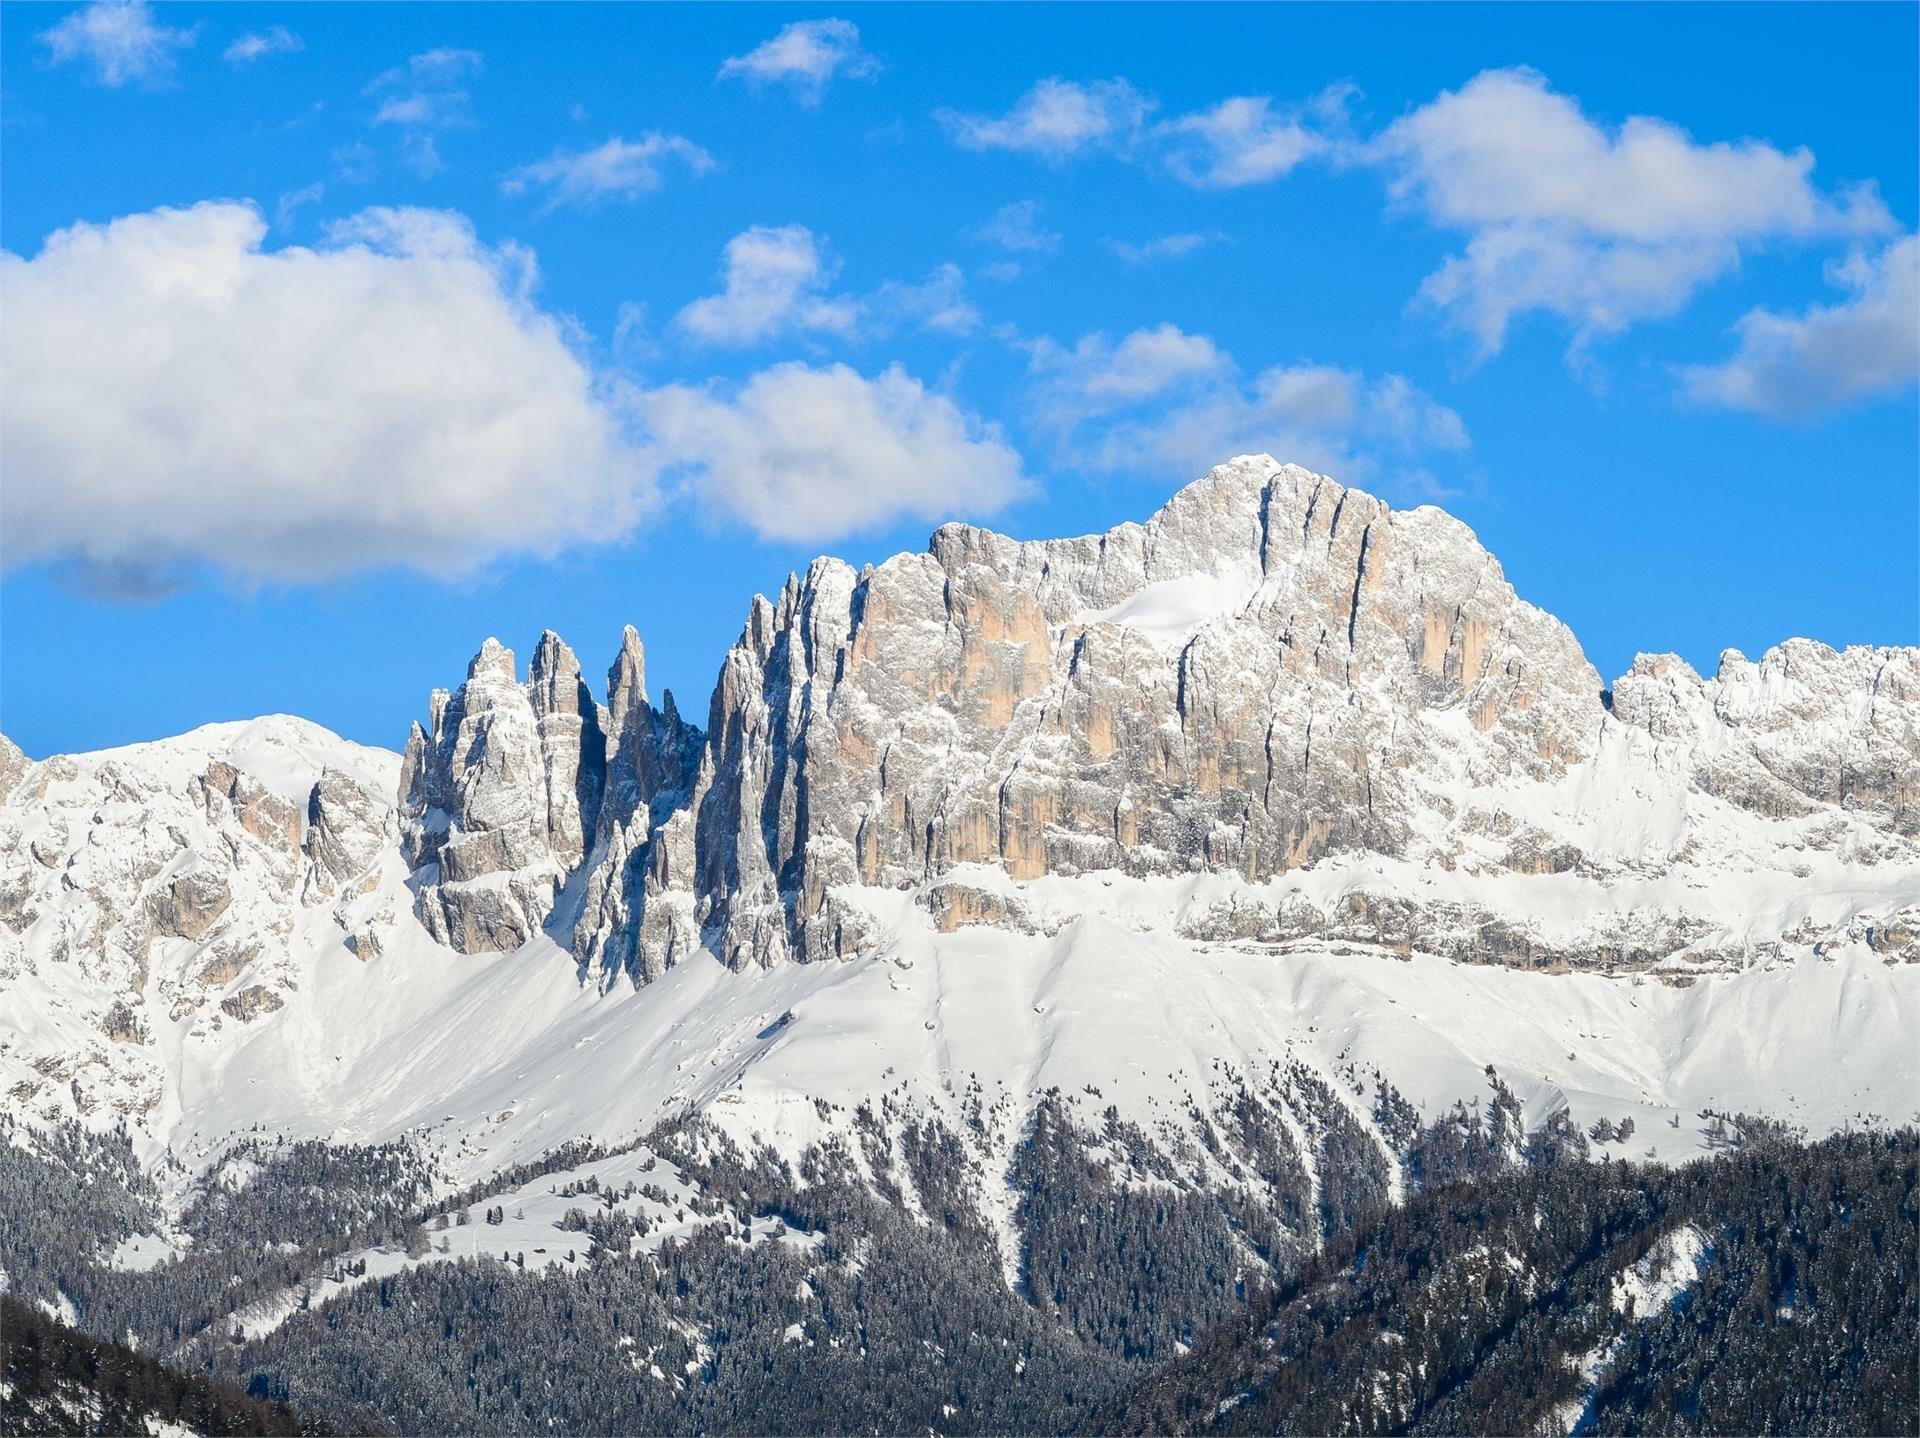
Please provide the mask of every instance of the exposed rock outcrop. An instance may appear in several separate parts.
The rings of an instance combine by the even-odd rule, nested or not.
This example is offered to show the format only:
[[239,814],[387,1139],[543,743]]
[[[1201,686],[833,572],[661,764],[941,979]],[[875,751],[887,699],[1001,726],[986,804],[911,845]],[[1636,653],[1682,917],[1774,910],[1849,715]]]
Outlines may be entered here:
[[594,845],[594,862],[586,880],[571,947],[586,969],[604,981],[626,971],[643,980],[654,977],[698,945],[687,882],[690,868],[690,826],[684,816],[675,824],[674,815],[685,808],[702,749],[701,731],[683,722],[670,692],[657,710],[649,701],[645,681],[644,652],[636,631],[629,625],[608,676],[606,783]]
[[392,806],[370,786],[339,769],[325,768],[309,795],[304,851],[313,866],[308,893],[324,896],[333,887],[347,882],[371,869],[394,838]]
[[56,756],[18,772],[0,816],[0,952],[0,1011],[26,994],[57,994],[52,1026],[38,1039],[63,1056],[62,1092],[78,1113],[97,1103],[127,1115],[152,1112],[163,1091],[164,1049],[207,1041],[224,1004],[229,1018],[255,1016],[280,1006],[298,984],[313,943],[335,928],[309,909],[348,899],[342,888],[391,862],[396,827],[390,801],[398,757],[346,742],[303,720],[273,715],[254,721],[214,725],[171,739],[88,755]]
[[[583,885],[572,934],[559,935],[591,969],[616,970],[645,965],[643,874],[657,806],[683,799],[702,736],[681,722],[671,702],[655,711],[645,695],[644,655],[631,627],[609,675],[609,708],[594,702],[572,651],[550,630],[540,638],[525,686],[517,683],[513,652],[489,638],[458,690],[433,694],[429,727],[413,726],[401,780],[401,843],[406,862],[419,876],[416,912],[435,937],[464,953],[516,949],[544,925],[571,877],[580,873]],[[692,946],[691,934],[662,934],[660,966]]]
[[497,952],[515,949],[536,934],[552,909],[566,875],[581,859],[586,815],[581,799],[582,753],[597,756],[604,750],[598,716],[571,652],[552,634],[542,635],[529,684],[518,683],[514,653],[490,637],[468,667],[467,680],[456,691],[434,691],[428,727],[413,725],[404,756],[400,796],[402,851],[408,866],[421,874],[415,911],[435,938],[464,953]]
[[[863,888],[914,888],[939,925],[1027,923],[1021,901],[945,877],[963,865],[992,864],[1017,884],[1049,876],[1226,874],[1252,885],[1336,856],[1370,855],[1450,871],[1530,876],[1646,874],[1734,840],[1699,818],[1706,795],[1769,821],[1860,818],[1891,842],[1914,836],[1920,789],[1920,658],[1914,650],[1845,650],[1792,640],[1752,664],[1731,652],[1708,683],[1675,657],[1644,658],[1609,692],[1562,623],[1519,598],[1467,527],[1433,507],[1401,511],[1331,480],[1262,456],[1236,459],[1179,492],[1152,519],[1083,538],[1026,543],[957,523],[935,532],[928,549],[861,570],[821,558],[771,600],[757,597],[715,683],[705,736],[646,700],[641,644],[630,628],[609,675],[603,766],[593,764],[594,719],[570,652],[546,635],[526,692],[514,682],[511,655],[490,640],[460,692],[435,696],[432,725],[408,746],[408,862],[423,866],[419,911],[433,933],[463,950],[514,946],[538,928],[575,874],[578,904],[555,918],[587,972],[649,979],[703,943],[730,965],[851,955],[875,940],[867,909],[842,897]],[[1437,914],[1430,942],[1455,956],[1534,965],[1644,966],[1694,945],[1721,921],[1625,914],[1571,941],[1542,942],[1499,915]],[[1267,938],[1367,931],[1344,917],[1267,915],[1252,930]],[[1420,941],[1417,900],[1372,893],[1391,923],[1372,925],[1397,949]],[[1632,823],[1593,810],[1596,793],[1638,795]],[[1840,840],[1807,833],[1788,842],[1814,847]]]
[[1446,848],[1459,785],[1555,779],[1593,750],[1602,716],[1599,679],[1562,623],[1520,600],[1465,526],[1432,508],[1403,512],[1298,468],[1254,457],[1224,465],[1178,494],[1150,521],[1082,539],[1023,543],[963,524],[941,528],[924,555],[902,555],[863,572],[822,559],[772,601],[757,600],[719,679],[696,801],[696,906],[709,942],[732,963],[846,953],[850,928],[831,896],[836,884],[920,884],[961,863],[993,861],[1017,879],[1109,869],[1141,874],[1228,870],[1255,881],[1335,852],[1436,853]]
[[1736,650],[1723,651],[1715,678],[1705,681],[1677,655],[1641,655],[1610,692],[1614,716],[1685,752],[1691,776],[1701,789],[1764,815],[1806,815],[1826,806],[1873,814],[1899,835],[1920,835],[1920,649],[1852,646],[1840,651],[1807,639],[1792,639],[1778,645],[1753,662]]

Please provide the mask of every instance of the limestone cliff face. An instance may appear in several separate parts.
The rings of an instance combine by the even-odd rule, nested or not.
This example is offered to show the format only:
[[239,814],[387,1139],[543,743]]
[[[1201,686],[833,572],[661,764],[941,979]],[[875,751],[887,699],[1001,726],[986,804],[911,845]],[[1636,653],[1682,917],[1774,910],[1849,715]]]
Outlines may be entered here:
[[1443,853],[1456,784],[1557,776],[1593,749],[1603,717],[1600,680],[1562,624],[1519,599],[1468,530],[1435,509],[1405,512],[1298,468],[1255,457],[1226,464],[1182,491],[1148,522],[1081,539],[1023,543],[964,525],[942,527],[926,554],[901,556],[862,573],[825,559],[754,610],[719,679],[696,799],[695,891],[710,943],[731,962],[842,953],[860,941],[828,897],[837,883],[918,884],[964,863],[996,863],[1015,879],[1113,869],[1142,874],[1226,869],[1256,880],[1341,850]]
[[626,880],[617,871],[650,834],[651,802],[663,791],[683,792],[700,735],[647,704],[638,638],[631,629],[610,676],[610,708],[595,703],[572,651],[550,630],[538,641],[525,685],[518,680],[514,653],[490,637],[473,660],[464,685],[431,696],[428,726],[413,725],[403,761],[400,794],[402,853],[416,877],[416,913],[435,939],[465,953],[512,951],[542,929],[574,874],[587,881],[577,927],[582,961],[598,965],[608,945],[620,948],[624,935]]
[[[861,570],[821,558],[771,600],[756,598],[717,678],[705,734],[647,700],[640,640],[628,629],[598,710],[564,644],[543,637],[528,685],[516,683],[511,654],[489,640],[459,691],[439,695],[408,747],[401,814],[423,922],[444,942],[467,951],[513,948],[545,924],[592,976],[649,979],[703,944],[732,966],[856,954],[875,940],[849,887],[915,888],[942,924],[1015,921],[1021,902],[971,884],[966,866],[988,865],[1013,882],[1090,873],[1234,875],[1252,884],[1336,857],[1376,856],[1440,872],[1584,876],[1607,884],[1741,844],[1777,842],[1700,818],[1710,800],[1771,822],[1844,815],[1907,853],[1920,815],[1920,650],[1846,650],[1792,640],[1752,663],[1731,652],[1709,682],[1675,658],[1643,658],[1609,692],[1564,624],[1520,599],[1466,526],[1430,506],[1407,511],[1261,455],[1231,461],[1178,493],[1149,521],[1082,538],[1026,543],[962,524],[942,527],[926,550]],[[1682,915],[1662,927],[1635,915],[1554,946],[1463,904],[1446,919],[1448,953],[1527,962],[1633,962],[1685,946],[1714,925]],[[1383,890],[1277,917],[1205,916],[1198,929],[1291,938],[1368,930],[1395,946],[1421,942],[1418,901]],[[1629,822],[1610,795],[1662,809]],[[1795,832],[1778,844],[1839,843]]]
[[417,913],[433,936],[463,952],[509,951],[533,937],[551,910],[567,873],[583,856],[586,831],[597,817],[597,784],[582,801],[582,769],[591,781],[604,761],[599,717],[571,652],[550,633],[541,638],[528,684],[518,682],[514,653],[490,638],[471,662],[465,683],[453,692],[434,692],[428,726],[413,725],[405,752],[401,785],[402,851],[411,869],[426,871],[418,888]]
[[589,974],[606,983],[626,972],[644,982],[698,946],[686,884],[673,882],[672,854],[686,845],[678,836],[689,830],[684,811],[702,747],[702,732],[682,721],[670,693],[658,710],[648,701],[643,652],[637,632],[629,625],[609,674],[604,789],[579,915],[572,936],[572,950]]

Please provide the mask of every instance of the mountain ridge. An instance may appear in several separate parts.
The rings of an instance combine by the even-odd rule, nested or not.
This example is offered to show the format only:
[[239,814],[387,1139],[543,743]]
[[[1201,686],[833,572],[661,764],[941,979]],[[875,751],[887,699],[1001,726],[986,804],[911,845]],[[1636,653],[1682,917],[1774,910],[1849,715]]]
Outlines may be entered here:
[[[640,636],[626,629],[601,703],[558,635],[542,635],[523,680],[510,650],[489,639],[457,689],[436,691],[402,755],[349,745],[291,717],[205,727],[173,740],[35,762],[0,749],[0,984],[15,1015],[0,1074],[23,1114],[133,1120],[149,1146],[201,1164],[246,1123],[383,1138],[421,1130],[467,1175],[584,1133],[618,1138],[688,1104],[799,1146],[824,1132],[813,1101],[857,1103],[903,1079],[921,1103],[952,1108],[981,1073],[1004,1090],[996,1153],[1047,1087],[1118,1094],[1124,1113],[1189,1123],[1129,1051],[1201,1083],[1215,1062],[1248,1071],[1283,1050],[1327,1076],[1371,1064],[1427,1110],[1473,1096],[1488,1062],[1509,1073],[1531,1121],[1633,1112],[1662,1157],[1700,1151],[1695,1109],[1745,1107],[1824,1127],[1897,1108],[1915,1073],[1899,1042],[1919,955],[1920,651],[1783,642],[1753,662],[1729,651],[1710,680],[1671,656],[1644,656],[1608,690],[1561,622],[1521,600],[1465,526],[1430,506],[1403,513],[1312,473],[1256,456],[1216,468],[1145,522],[1074,540],[1015,541],[972,526],[943,525],[925,550],[860,570],[826,558],[754,602],[716,683],[704,732],[648,695]],[[1733,1017],[1799,1058],[1766,1065],[1710,1028]],[[1819,1058],[1843,1031],[1861,1066],[1822,1074]],[[1839,1025],[1823,1038],[1794,1008],[1817,992]]]

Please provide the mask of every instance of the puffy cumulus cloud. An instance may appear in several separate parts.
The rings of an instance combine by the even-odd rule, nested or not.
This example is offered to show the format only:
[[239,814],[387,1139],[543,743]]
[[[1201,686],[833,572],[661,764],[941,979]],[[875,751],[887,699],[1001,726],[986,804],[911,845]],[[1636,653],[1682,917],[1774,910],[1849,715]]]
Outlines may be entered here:
[[830,296],[825,293],[838,267],[829,264],[817,239],[804,225],[792,224],[778,227],[757,226],[732,238],[724,248],[721,270],[722,292],[692,301],[679,312],[676,322],[683,330],[707,344],[736,347],[757,344],[782,333],[814,331],[850,334],[859,318],[859,304],[847,298]]
[[1233,360],[1207,336],[1189,334],[1169,323],[1132,332],[1116,343],[1100,332],[1084,336],[1070,349],[1046,338],[1030,347],[1031,398],[1037,417],[1050,428],[1065,432],[1085,421],[1231,372]]
[[854,340],[887,333],[905,326],[960,336],[974,332],[982,322],[979,312],[967,297],[963,273],[953,263],[938,265],[922,282],[888,281],[862,296],[829,292],[839,266],[828,257],[824,243],[802,224],[775,227],[755,227],[732,238],[723,249],[720,292],[688,303],[675,318],[680,331],[708,345],[739,348],[790,335]]
[[305,47],[301,38],[282,25],[275,25],[262,32],[250,32],[239,37],[229,44],[223,53],[223,59],[229,64],[239,66],[249,64],[271,55],[301,52]]
[[39,36],[54,64],[78,61],[90,62],[100,82],[115,88],[134,80],[155,80],[168,75],[174,64],[174,51],[191,46],[197,37],[196,30],[172,28],[158,23],[146,0],[99,0],[70,13]]
[[1396,374],[1371,379],[1358,371],[1313,364],[1270,367],[1249,377],[1209,338],[1167,325],[1136,331],[1117,342],[1092,334],[1069,348],[1044,340],[1031,349],[1029,400],[1037,422],[1054,436],[1062,462],[1100,471],[1131,473],[1199,472],[1233,454],[1264,451],[1420,500],[1449,492],[1426,466],[1469,449],[1468,431],[1459,415]]
[[854,78],[871,78],[880,72],[879,60],[861,48],[858,27],[841,17],[789,23],[776,35],[742,56],[728,58],[720,67],[718,79],[739,78],[757,86],[779,83],[789,86],[804,105],[818,105],[830,81],[838,75]]
[[1757,141],[1701,144],[1666,120],[1634,116],[1612,131],[1595,122],[1533,70],[1489,70],[1397,121],[1365,148],[1367,157],[1390,168],[1392,194],[1441,226],[1466,232],[1468,245],[1425,282],[1421,297],[1474,337],[1483,354],[1501,349],[1514,316],[1536,310],[1558,315],[1574,327],[1576,346],[1641,320],[1673,313],[1700,287],[1737,264],[1742,247],[1772,239],[1872,235],[1891,228],[1889,213],[1869,187],[1828,195],[1812,185],[1813,154],[1804,149],[1786,152]]
[[1198,188],[1219,189],[1264,184],[1287,174],[1305,160],[1330,154],[1345,126],[1345,110],[1353,90],[1344,86],[1327,90],[1307,108],[1276,108],[1269,96],[1232,97],[1209,109],[1165,122],[1156,133],[1168,143],[1167,162],[1175,176]]
[[1063,237],[1060,233],[1044,229],[1040,223],[1041,203],[1035,199],[1004,204],[985,222],[970,233],[971,238],[1016,253],[1052,253],[1058,249]]
[[941,109],[935,115],[962,147],[977,150],[1004,150],[1029,153],[1056,163],[1087,149],[1128,150],[1140,136],[1154,103],[1122,78],[1084,84],[1053,77],[1042,80],[1017,101],[1007,115],[996,117]]
[[590,206],[611,199],[634,200],[660,189],[664,183],[663,163],[674,160],[695,178],[711,172],[717,164],[706,150],[684,137],[650,132],[633,142],[615,135],[593,149],[574,152],[558,151],[546,160],[523,166],[509,173],[500,184],[504,194],[517,195],[536,189],[545,191],[544,213],[566,205]]
[[483,245],[460,216],[417,210],[369,210],[334,228],[324,246],[263,250],[266,220],[251,204],[212,202],[61,229],[31,259],[0,252],[0,290],[7,316],[0,352],[7,482],[0,490],[0,543],[7,565],[46,560],[125,593],[199,565],[251,582],[302,582],[392,565],[452,576],[511,553],[541,554],[626,531],[649,504],[650,476],[567,341],[567,326],[533,305],[534,265],[522,250]]
[[1723,364],[1684,368],[1682,378],[1686,395],[1703,404],[1781,416],[1804,415],[1898,393],[1912,394],[1920,379],[1920,236],[1909,235],[1896,240],[1877,256],[1858,254],[1830,269],[1830,279],[1852,292],[1852,298],[1836,305],[1813,307],[1798,317],[1754,309],[1738,323],[1738,351]]
[[632,393],[628,400],[653,439],[662,471],[692,488],[710,509],[770,539],[810,543],[879,528],[906,517],[929,521],[993,512],[1027,491],[1020,458],[998,431],[894,366],[869,379],[842,363],[819,367],[791,361],[760,371],[741,385],[665,386]]

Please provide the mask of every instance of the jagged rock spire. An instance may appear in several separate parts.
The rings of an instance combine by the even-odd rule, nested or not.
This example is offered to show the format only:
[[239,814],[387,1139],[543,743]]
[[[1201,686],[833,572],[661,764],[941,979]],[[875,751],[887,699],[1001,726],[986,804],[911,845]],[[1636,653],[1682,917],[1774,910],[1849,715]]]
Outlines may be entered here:
[[[436,938],[463,952],[503,951],[520,946],[545,924],[570,877],[624,859],[648,837],[653,797],[673,780],[684,789],[700,736],[650,709],[645,698],[643,657],[637,635],[629,628],[610,676],[610,708],[603,711],[590,694],[575,653],[550,629],[538,638],[523,686],[511,650],[489,637],[469,665],[467,681],[456,690],[434,692],[427,726],[412,726],[401,781],[401,842],[406,861],[419,874],[416,911]],[[586,874],[586,909],[596,908],[603,887]],[[603,859],[610,846],[621,850],[618,860]]]

